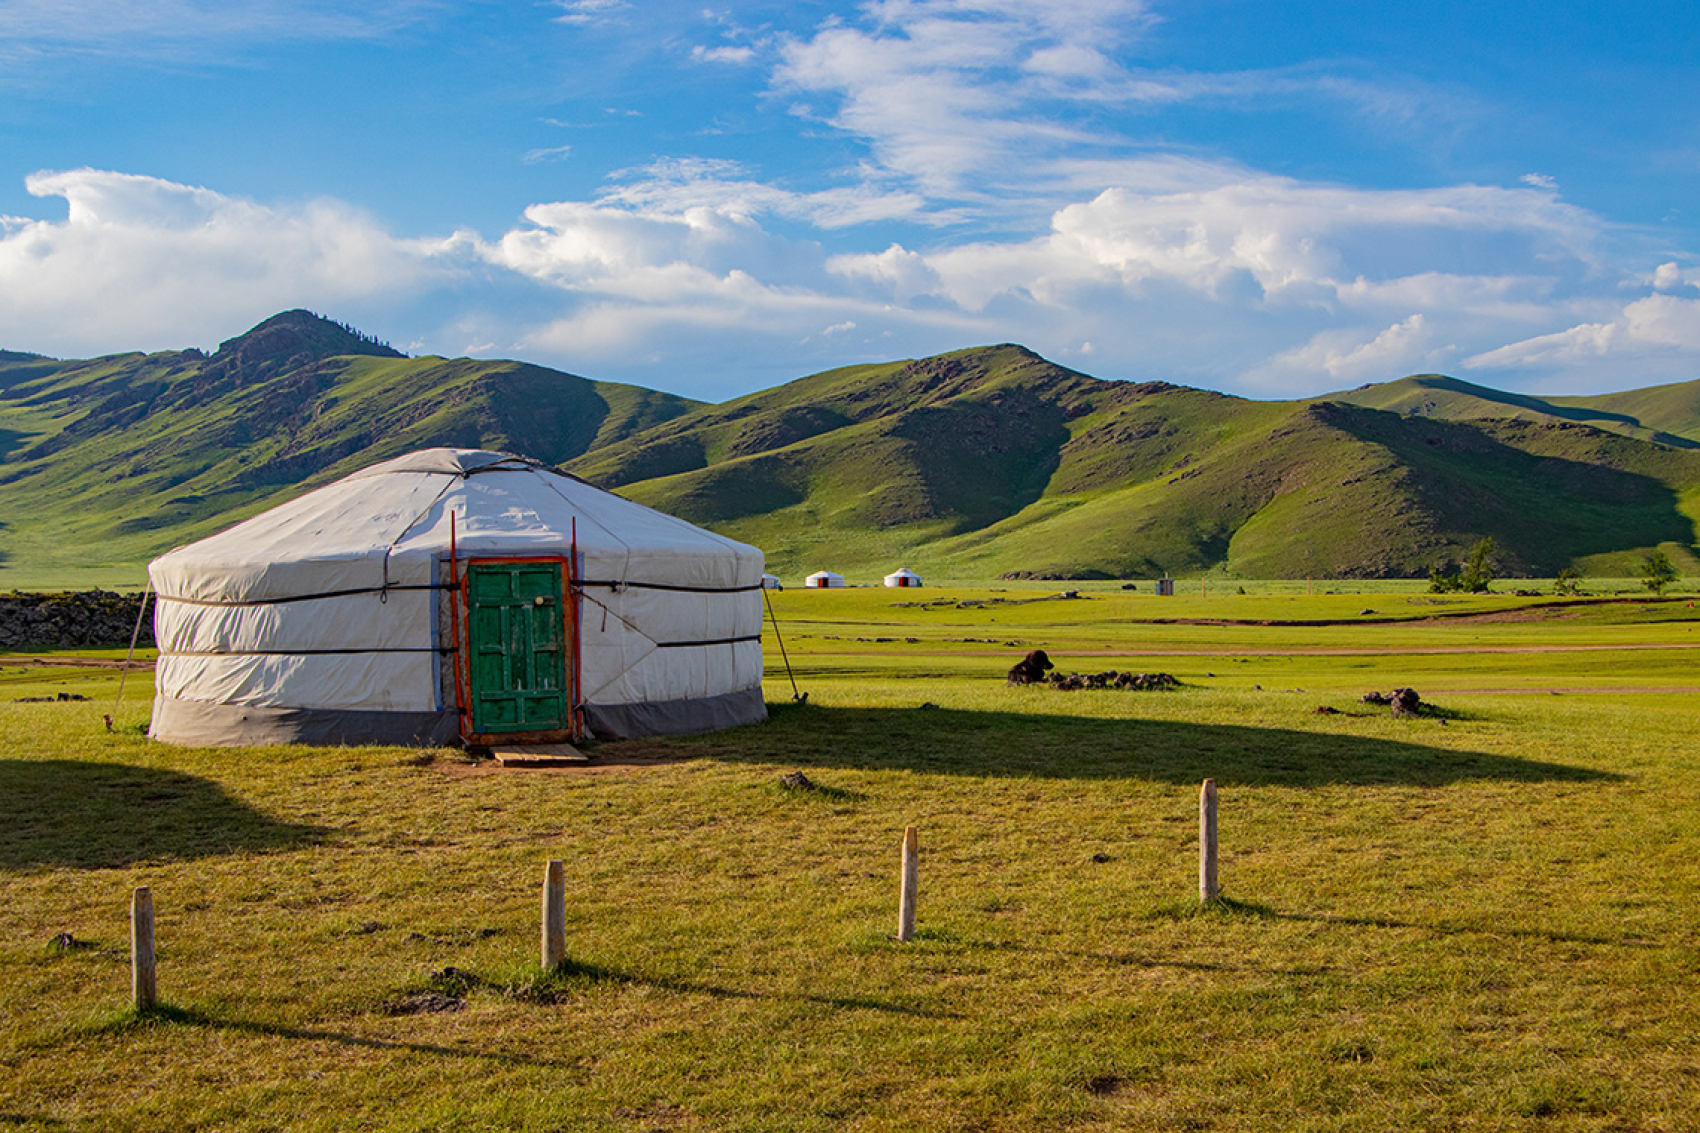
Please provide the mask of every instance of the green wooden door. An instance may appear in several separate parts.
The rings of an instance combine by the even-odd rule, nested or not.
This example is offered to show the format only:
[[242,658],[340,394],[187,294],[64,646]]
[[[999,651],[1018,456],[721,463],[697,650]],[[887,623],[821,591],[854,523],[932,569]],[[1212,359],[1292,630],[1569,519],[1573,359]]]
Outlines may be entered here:
[[478,734],[564,730],[569,726],[567,663],[563,629],[563,595],[561,563],[535,562],[511,563],[486,562],[469,564],[467,573],[470,691],[473,731]]

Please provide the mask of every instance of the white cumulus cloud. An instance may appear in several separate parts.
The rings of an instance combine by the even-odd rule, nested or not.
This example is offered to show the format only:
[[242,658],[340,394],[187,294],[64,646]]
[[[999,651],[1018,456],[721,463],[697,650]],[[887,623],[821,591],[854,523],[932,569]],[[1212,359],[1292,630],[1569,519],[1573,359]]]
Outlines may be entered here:
[[1613,318],[1580,323],[1558,332],[1532,337],[1468,357],[1463,364],[1470,369],[1542,367],[1560,371],[1609,356],[1627,364],[1674,357],[1691,371],[1700,372],[1700,301],[1657,293],[1625,304]]
[[1271,361],[1267,369],[1274,382],[1289,381],[1297,374],[1324,374],[1335,384],[1367,380],[1385,380],[1391,376],[1407,374],[1424,368],[1437,357],[1432,348],[1433,338],[1424,315],[1417,313],[1380,331],[1366,341],[1360,333],[1345,328],[1321,332],[1300,348],[1286,352]]
[[274,312],[299,305],[328,310],[355,300],[406,295],[426,287],[448,269],[462,240],[412,241],[394,238],[371,218],[341,203],[323,200],[279,208],[157,178],[90,169],[35,174],[25,184],[34,196],[65,199],[68,213],[63,221],[9,218],[0,234],[0,340],[27,349],[57,353],[177,346],[214,343]]

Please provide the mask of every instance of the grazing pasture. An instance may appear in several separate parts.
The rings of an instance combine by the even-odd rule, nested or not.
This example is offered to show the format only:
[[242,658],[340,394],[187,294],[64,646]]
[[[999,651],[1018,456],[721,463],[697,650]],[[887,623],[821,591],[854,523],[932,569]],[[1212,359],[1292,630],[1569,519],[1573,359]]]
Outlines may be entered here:
[[[1700,613],[1689,600],[1552,606],[1550,598],[1428,596],[1411,587],[1307,597],[1302,584],[1167,598],[1067,583],[923,590],[788,591],[772,595],[803,704],[768,633],[768,724],[703,737],[602,745],[591,769],[512,772],[446,749],[172,749],[144,739],[148,675],[132,673],[117,711],[113,669],[0,661],[0,1127],[32,1129],[1015,1130],[1685,1130],[1700,1127],[1700,868]],[[1064,672],[1169,672],[1182,682],[1169,692],[1006,687],[1003,672],[1038,647]],[[159,1009],[140,1016],[128,1009],[130,892],[148,885],[156,907]],[[539,972],[539,891],[549,859],[565,863],[567,966]],[[1222,902],[1198,906],[1198,795],[1205,777],[1219,788]],[[915,937],[896,942],[900,845],[906,825],[920,830]],[[1403,720],[1358,698],[1413,686],[1433,711]],[[65,692],[89,701],[19,702]]]

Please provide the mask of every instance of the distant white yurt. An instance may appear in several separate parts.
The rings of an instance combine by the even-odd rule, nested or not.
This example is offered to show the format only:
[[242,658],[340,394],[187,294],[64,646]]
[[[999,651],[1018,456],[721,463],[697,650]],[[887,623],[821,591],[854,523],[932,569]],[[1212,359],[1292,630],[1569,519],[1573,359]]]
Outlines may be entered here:
[[830,571],[822,571],[809,575],[805,580],[805,588],[837,588],[846,586],[845,577]]
[[923,585],[922,578],[907,568],[900,568],[896,571],[884,577],[884,586],[890,588],[919,587]]
[[762,589],[783,590],[783,585],[779,577],[770,573],[763,573],[761,580]]
[[536,742],[702,731],[762,720],[762,553],[522,457],[498,452],[441,448],[421,451],[369,467],[201,541],[173,550],[150,564],[159,655],[151,733],[156,739],[182,744]]

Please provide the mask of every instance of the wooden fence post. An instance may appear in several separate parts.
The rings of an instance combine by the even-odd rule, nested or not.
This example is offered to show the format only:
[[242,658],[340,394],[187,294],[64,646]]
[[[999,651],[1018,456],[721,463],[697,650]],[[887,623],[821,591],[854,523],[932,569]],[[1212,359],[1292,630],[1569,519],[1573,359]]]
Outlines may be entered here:
[[1209,903],[1217,899],[1220,891],[1218,879],[1218,809],[1216,785],[1213,779],[1206,779],[1202,784],[1199,807],[1200,855],[1199,866],[1200,903]]
[[144,886],[134,889],[131,910],[132,978],[132,999],[136,1011],[145,1012],[157,1007],[154,907],[150,889]]
[[547,863],[542,897],[541,962],[544,970],[551,971],[562,966],[565,960],[565,885],[563,861],[551,860]]
[[916,826],[907,826],[902,841],[900,903],[897,939],[901,942],[909,941],[914,934],[918,877],[918,831]]

